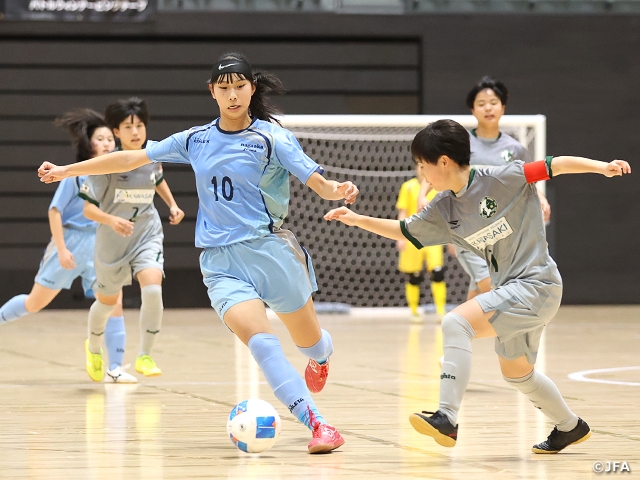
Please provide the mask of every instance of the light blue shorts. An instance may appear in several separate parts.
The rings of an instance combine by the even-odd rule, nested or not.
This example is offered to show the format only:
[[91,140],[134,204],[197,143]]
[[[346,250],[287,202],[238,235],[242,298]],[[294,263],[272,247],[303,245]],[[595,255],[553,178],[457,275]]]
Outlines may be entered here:
[[477,282],[490,277],[490,272],[485,260],[481,257],[470,251],[462,249],[455,244],[454,247],[458,261],[464,270],[470,277],[470,281],[469,290],[477,290]]
[[490,321],[497,334],[495,341],[495,350],[498,355],[510,361],[525,355],[530,364],[535,364],[539,347],[541,336],[545,326],[553,319],[560,306],[562,294],[562,286],[558,284],[545,283],[532,279],[527,281],[519,280],[513,280],[488,292],[474,297],[484,312],[497,311]]
[[91,230],[86,231],[69,228],[64,228],[64,238],[67,249],[73,254],[76,267],[71,270],[64,269],[60,264],[56,245],[52,239],[46,249],[37,274],[34,281],[41,285],[54,290],[69,289],[76,278],[81,276],[83,289],[87,297],[94,298],[93,290],[95,281],[94,258],[95,231]]
[[212,306],[223,320],[227,310],[236,304],[253,299],[260,299],[277,313],[289,313],[297,311],[305,305],[313,292],[318,290],[310,255],[299,245],[292,233],[284,229],[277,232],[263,237],[226,246],[205,249],[200,256],[200,263],[204,283],[207,287]]

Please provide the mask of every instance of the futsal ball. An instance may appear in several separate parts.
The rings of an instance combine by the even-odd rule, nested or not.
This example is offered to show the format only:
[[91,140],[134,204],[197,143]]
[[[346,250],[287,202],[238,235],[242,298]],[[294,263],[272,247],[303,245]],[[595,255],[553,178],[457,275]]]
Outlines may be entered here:
[[237,448],[247,453],[259,453],[267,450],[274,445],[281,430],[281,420],[277,412],[273,406],[264,400],[256,399],[250,399],[239,403],[232,410],[229,416],[227,424],[227,431],[231,440]]

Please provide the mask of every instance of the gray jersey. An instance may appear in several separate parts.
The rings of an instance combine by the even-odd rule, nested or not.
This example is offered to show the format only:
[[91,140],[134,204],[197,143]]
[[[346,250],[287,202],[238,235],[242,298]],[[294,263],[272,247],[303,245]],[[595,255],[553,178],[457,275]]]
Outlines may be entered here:
[[475,253],[485,259],[490,268],[490,274],[494,285],[501,286],[512,280],[517,279],[530,283],[534,291],[536,285],[561,285],[561,279],[556,264],[549,255],[541,209],[535,186],[526,182],[523,161],[513,161],[502,167],[472,167],[468,185],[456,195],[451,191],[440,192],[421,212],[401,222],[402,233],[418,248],[425,246],[452,243]]
[[81,188],[79,195],[86,200],[96,205],[104,212],[134,222],[134,230],[132,235],[128,237],[122,237],[109,226],[101,224],[97,228],[95,251],[96,259],[105,265],[112,266],[123,265],[130,262],[143,250],[146,243],[163,238],[161,220],[153,202],[156,186],[163,181],[162,167],[158,164],[148,164],[130,172],[115,174],[89,176]]
[[531,161],[532,158],[528,150],[514,138],[501,131],[497,139],[487,139],[476,137],[475,129],[470,131],[470,143],[471,151],[470,164],[473,166],[502,166],[514,160],[520,160],[526,163]]

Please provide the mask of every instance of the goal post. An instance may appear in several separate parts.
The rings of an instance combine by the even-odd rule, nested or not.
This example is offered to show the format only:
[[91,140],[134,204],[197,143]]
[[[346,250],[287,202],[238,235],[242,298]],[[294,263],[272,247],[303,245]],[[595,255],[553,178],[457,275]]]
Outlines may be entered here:
[[[278,117],[284,127],[294,134],[307,154],[325,168],[330,178],[340,181],[350,180],[357,184],[361,193],[353,209],[359,213],[384,218],[397,218],[396,201],[401,184],[415,176],[415,166],[410,153],[411,142],[417,132],[433,121],[446,118],[454,120],[470,130],[478,124],[474,116],[468,115],[288,115]],[[356,228],[347,227],[337,222],[327,222],[322,218],[324,213],[339,204],[321,199],[298,181],[292,178],[290,212],[283,227],[291,229],[313,258],[319,289],[315,297],[317,303],[344,304],[356,307],[394,307],[405,306],[405,290],[406,274],[398,272],[396,242]],[[500,129],[519,140],[530,152],[534,159],[544,159],[546,152],[546,118],[542,115],[504,115],[500,121]],[[468,278],[454,257],[445,252],[445,260],[448,303],[457,304],[465,300],[468,286]],[[427,274],[421,290],[421,304],[432,303]]]

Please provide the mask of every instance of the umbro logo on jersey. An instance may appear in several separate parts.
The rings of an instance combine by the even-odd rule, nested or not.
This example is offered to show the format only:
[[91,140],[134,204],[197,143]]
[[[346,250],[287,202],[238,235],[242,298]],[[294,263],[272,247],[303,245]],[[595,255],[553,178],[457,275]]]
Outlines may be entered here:
[[193,142],[195,143],[204,144],[209,144],[210,142],[211,141],[199,138],[193,138]]
[[232,63],[230,64],[224,65],[220,65],[219,64],[218,69],[221,70],[228,67],[239,64],[237,63]]
[[452,220],[448,222],[450,226],[451,230],[456,229],[460,226],[458,220]]
[[126,181],[128,179],[128,175],[119,175],[118,178],[119,181]]

